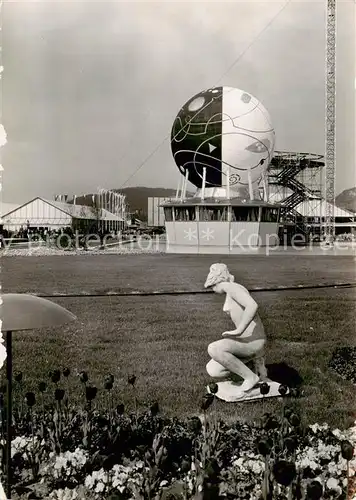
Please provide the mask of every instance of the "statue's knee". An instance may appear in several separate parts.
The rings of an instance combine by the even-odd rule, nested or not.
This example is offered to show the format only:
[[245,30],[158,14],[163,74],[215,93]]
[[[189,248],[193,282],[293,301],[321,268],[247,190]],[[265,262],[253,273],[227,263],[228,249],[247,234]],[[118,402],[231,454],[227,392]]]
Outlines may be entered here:
[[218,363],[212,359],[208,362],[206,366],[206,370],[209,376],[216,379],[221,378],[225,375],[226,370]]
[[206,370],[209,376],[214,378],[215,376],[215,372],[214,367],[212,361],[214,360],[210,360],[206,365]]
[[211,358],[214,358],[219,350],[219,349],[216,342],[212,342],[212,343],[208,345],[208,353]]

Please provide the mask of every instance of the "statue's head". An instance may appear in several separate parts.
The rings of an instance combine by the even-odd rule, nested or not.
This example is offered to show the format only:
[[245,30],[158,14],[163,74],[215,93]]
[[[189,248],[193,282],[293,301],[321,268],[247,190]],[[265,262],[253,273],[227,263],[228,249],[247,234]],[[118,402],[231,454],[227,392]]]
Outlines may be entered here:
[[222,263],[217,263],[210,266],[210,271],[206,280],[204,287],[206,288],[210,288],[224,282],[234,282],[234,276],[230,274],[228,269],[226,265]]

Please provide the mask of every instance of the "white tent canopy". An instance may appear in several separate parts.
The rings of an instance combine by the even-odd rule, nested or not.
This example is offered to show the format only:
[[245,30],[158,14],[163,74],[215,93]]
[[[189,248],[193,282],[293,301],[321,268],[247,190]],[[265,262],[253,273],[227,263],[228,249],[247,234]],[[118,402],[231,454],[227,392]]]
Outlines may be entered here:
[[[304,201],[295,207],[295,210],[304,217],[315,217],[313,216],[325,217],[327,213],[331,211],[327,209],[330,208],[330,204],[324,200],[317,199],[319,200],[310,200]],[[351,219],[349,218],[355,218],[356,214],[341,208],[334,205],[334,217]]]
[[96,220],[103,220],[108,229],[110,222],[114,223],[123,222],[122,218],[115,214],[111,214],[108,210],[102,209],[97,212],[93,207],[69,204],[45,199],[38,197],[20,206],[16,206],[6,212],[2,212],[2,219],[5,229],[13,231],[17,231],[28,226],[37,227],[46,227],[50,229],[59,229],[67,226],[71,226],[73,219]]

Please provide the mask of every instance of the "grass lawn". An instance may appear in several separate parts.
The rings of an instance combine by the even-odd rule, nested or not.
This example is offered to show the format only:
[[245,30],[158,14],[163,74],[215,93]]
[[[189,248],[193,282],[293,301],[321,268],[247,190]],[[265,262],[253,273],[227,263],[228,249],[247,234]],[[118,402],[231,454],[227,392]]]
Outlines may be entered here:
[[[127,375],[133,373],[137,376],[137,395],[141,405],[157,400],[166,414],[181,416],[199,413],[201,396],[209,379],[204,367],[208,360],[207,345],[232,325],[222,310],[223,298],[210,293],[173,296],[77,297],[55,298],[56,302],[71,310],[79,320],[59,329],[18,333],[14,337],[14,371],[22,370],[25,377],[23,390],[35,390],[51,369],[68,367],[73,371],[87,370],[93,383],[101,388],[105,374],[111,372],[115,377],[115,399],[133,409],[132,391],[127,382]],[[237,256],[219,258],[212,256],[137,255],[133,256],[33,257],[11,257],[2,259],[2,278],[3,292],[27,292],[47,294],[60,291],[67,293],[144,290],[200,290],[211,263],[221,260],[227,263],[238,281],[249,287],[355,281],[354,257],[289,257]],[[355,387],[327,368],[334,347],[355,344],[355,321],[356,289],[314,289],[310,290],[267,292],[254,293],[268,336],[267,363],[285,362],[296,369],[304,380],[305,397],[301,401],[306,422],[327,422],[336,427],[348,426],[356,418]],[[222,418],[229,420],[238,418],[253,419],[262,414],[262,402],[230,404],[219,402],[217,406]],[[72,375],[67,382],[74,400],[80,397],[78,381]],[[272,398],[266,402],[266,410],[273,411],[281,407],[281,401]],[[104,404],[104,399],[99,399],[97,404]]]

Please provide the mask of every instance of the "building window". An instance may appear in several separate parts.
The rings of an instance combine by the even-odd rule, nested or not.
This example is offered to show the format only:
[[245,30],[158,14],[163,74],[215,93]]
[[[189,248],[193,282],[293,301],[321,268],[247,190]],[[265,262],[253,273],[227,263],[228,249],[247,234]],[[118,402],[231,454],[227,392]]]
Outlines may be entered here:
[[168,222],[172,222],[173,220],[173,211],[171,207],[167,208],[164,208],[164,213],[165,221]]
[[215,207],[204,206],[206,207],[199,207],[199,220],[203,222],[216,221],[224,222],[228,221],[228,207],[224,206],[219,207],[213,206]]
[[195,207],[175,207],[174,210],[175,220],[176,222],[195,221],[196,219]]
[[257,207],[253,207],[240,206],[236,207],[232,207],[232,222],[258,222],[259,220],[259,208]]
[[278,222],[278,208],[271,208],[263,207],[262,210],[261,222]]

